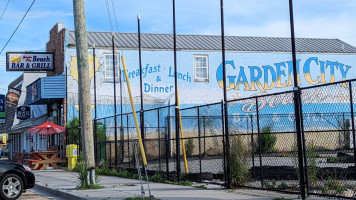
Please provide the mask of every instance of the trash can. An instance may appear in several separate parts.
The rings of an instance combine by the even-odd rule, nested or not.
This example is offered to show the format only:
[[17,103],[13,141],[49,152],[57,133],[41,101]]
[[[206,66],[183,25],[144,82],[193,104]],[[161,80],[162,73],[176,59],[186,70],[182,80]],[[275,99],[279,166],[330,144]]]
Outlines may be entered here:
[[77,158],[78,156],[77,145],[73,144],[70,144],[66,146],[66,156],[68,159],[68,169],[71,170],[75,167]]

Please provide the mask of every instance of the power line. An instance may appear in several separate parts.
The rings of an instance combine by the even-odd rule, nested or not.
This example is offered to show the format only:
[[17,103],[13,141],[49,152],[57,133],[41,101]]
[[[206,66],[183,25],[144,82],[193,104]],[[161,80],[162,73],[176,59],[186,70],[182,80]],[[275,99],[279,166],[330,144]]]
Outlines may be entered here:
[[0,53],[1,54],[8,44],[16,32],[23,21],[27,15],[31,8],[35,2],[37,0],[33,0],[33,1],[28,9],[20,22],[17,27],[14,31],[9,39],[2,49]]
[[11,0],[8,0],[8,1],[4,9],[0,18],[0,22],[7,8],[10,1]]
[[107,11],[110,24],[111,30],[113,33],[113,27],[112,22],[111,15],[108,3],[108,0],[105,0],[106,4]]
[[116,28],[118,32],[118,26],[116,14],[115,9],[113,2],[113,0],[111,0],[113,10],[116,24]]

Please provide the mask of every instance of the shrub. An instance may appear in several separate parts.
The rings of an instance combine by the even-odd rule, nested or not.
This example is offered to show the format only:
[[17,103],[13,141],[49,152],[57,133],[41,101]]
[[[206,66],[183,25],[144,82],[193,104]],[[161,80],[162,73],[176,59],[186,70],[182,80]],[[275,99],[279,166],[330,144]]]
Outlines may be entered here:
[[308,168],[308,172],[309,182],[311,187],[315,187],[317,184],[317,174],[318,170],[317,169],[316,160],[319,156],[320,155],[316,152],[317,148],[313,141],[307,145],[307,156]]
[[193,156],[192,155],[194,151],[195,146],[194,143],[193,139],[188,139],[186,145],[185,143],[186,153],[187,157]]
[[268,126],[262,129],[262,133],[260,134],[261,152],[264,153],[268,153],[275,152],[275,146],[274,148],[277,139],[276,135],[272,134],[271,133],[271,126]]
[[248,159],[250,155],[249,148],[244,145],[239,137],[234,137],[231,142],[229,160],[231,169],[232,179],[231,184],[232,182],[232,186],[239,186],[244,185],[249,178],[250,176],[249,167],[249,163]]
[[287,183],[283,182],[281,182],[278,186],[277,188],[282,190],[286,190],[288,187]]
[[332,163],[337,163],[338,162],[338,158],[334,156],[328,156],[327,158],[327,162]]
[[78,162],[76,165],[78,172],[77,170],[78,174],[78,177],[80,184],[78,188],[85,189],[83,188],[88,188],[89,184],[90,185],[87,180],[88,175],[89,171],[88,170],[89,168],[86,163],[82,162]]

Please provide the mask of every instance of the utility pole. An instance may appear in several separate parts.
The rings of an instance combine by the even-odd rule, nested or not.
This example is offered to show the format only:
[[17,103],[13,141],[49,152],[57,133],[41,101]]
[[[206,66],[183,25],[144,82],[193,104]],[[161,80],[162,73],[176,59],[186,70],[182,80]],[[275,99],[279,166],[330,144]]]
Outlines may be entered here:
[[91,88],[89,71],[88,52],[88,48],[86,26],[85,13],[84,4],[84,0],[73,0],[74,23],[75,25],[76,49],[77,58],[78,74],[78,81],[79,99],[80,121],[82,143],[83,153],[83,158],[86,163],[89,167],[95,167],[94,153],[93,130],[92,120],[91,105]]

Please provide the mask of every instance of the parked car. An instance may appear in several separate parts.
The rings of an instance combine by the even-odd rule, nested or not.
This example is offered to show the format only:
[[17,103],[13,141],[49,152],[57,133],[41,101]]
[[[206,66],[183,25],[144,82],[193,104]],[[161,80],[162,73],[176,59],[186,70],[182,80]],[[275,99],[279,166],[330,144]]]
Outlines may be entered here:
[[33,188],[35,185],[35,177],[30,168],[26,166],[16,163],[5,161],[0,161],[0,199],[9,200],[14,200],[20,197],[23,191],[27,189]]

